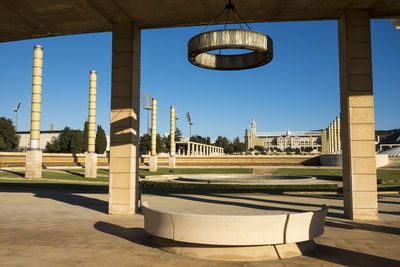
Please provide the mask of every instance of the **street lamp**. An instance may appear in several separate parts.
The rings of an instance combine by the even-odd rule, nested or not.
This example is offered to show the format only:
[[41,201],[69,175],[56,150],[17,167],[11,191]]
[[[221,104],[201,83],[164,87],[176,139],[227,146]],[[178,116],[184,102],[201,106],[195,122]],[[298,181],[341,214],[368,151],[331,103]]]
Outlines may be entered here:
[[152,108],[152,100],[153,96],[149,94],[142,94],[142,104],[144,109],[147,110],[147,133],[150,134],[150,124],[149,120],[150,116],[150,111]]
[[192,135],[192,126],[193,124],[190,112],[188,112],[186,113],[188,124],[189,122],[190,128],[190,135],[189,139]]
[[13,110],[16,114],[15,126],[15,130],[17,133],[18,127],[18,116],[17,116],[19,108],[20,108],[21,103],[19,101],[15,109]]

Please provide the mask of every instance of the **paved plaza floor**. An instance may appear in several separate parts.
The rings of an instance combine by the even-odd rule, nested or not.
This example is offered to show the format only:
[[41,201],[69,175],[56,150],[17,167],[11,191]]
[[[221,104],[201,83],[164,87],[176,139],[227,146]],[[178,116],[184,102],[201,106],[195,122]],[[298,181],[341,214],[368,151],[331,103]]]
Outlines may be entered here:
[[195,259],[171,254],[152,247],[150,243],[150,237],[143,229],[143,215],[121,216],[107,214],[107,194],[81,193],[69,190],[45,189],[0,188],[0,266],[7,266],[223,266],[256,266],[279,265],[329,266],[333,265],[356,266],[400,266],[400,195],[387,195],[379,196],[380,219],[376,221],[353,222],[343,218],[343,203],[341,197],[336,195],[274,195],[257,193],[249,194],[229,194],[191,195],[185,194],[143,195],[142,199],[148,201],[152,207],[180,211],[187,211],[199,213],[230,214],[260,214],[282,212],[294,212],[317,209],[324,203],[331,207],[325,225],[325,233],[316,240],[318,244],[317,248],[309,254],[303,256],[274,261],[244,262],[226,262]]

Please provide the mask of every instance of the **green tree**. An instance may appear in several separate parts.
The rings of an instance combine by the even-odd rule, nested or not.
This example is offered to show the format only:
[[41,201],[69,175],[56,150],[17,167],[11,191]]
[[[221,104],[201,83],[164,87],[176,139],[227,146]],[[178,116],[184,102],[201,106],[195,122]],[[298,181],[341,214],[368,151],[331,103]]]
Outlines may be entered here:
[[223,148],[225,153],[229,153],[229,151],[233,150],[230,145],[230,142],[228,138],[220,136],[218,136],[218,137],[214,144],[219,147],[221,147]]
[[180,129],[176,127],[175,132],[175,141],[177,142],[181,141],[182,137],[182,133]]
[[84,141],[83,134],[81,130],[73,130],[72,132],[72,136],[70,144],[70,152],[74,154],[80,153],[84,152]]
[[148,134],[142,134],[144,135],[140,136],[139,143],[139,150],[143,152],[146,152],[151,150],[151,136]]
[[65,153],[70,153],[71,151],[71,141],[73,137],[73,129],[72,131],[69,127],[65,127],[61,132],[58,138],[60,146],[60,152]]
[[88,151],[88,134],[89,128],[88,130],[89,125],[88,121],[85,121],[84,126],[83,134],[84,142],[84,151]]
[[195,142],[205,144],[211,144],[210,137],[203,137],[199,135],[195,135],[191,137],[190,136],[190,141],[193,142]]
[[160,134],[157,134],[156,137],[156,152],[159,153],[167,152],[164,139],[162,138],[161,138]]
[[16,135],[15,128],[11,120],[4,117],[0,117],[0,150],[5,150],[17,148],[19,144],[19,141],[20,137]]
[[[165,152],[170,152],[170,133],[167,137],[163,137],[162,140],[164,144],[165,148]],[[176,128],[175,131],[175,142],[179,142],[182,138],[182,134],[180,130],[178,129],[180,128]]]
[[107,140],[105,132],[101,126],[99,125],[98,124],[97,128],[95,144],[95,152],[98,154],[102,154],[106,151],[107,145]]
[[234,151],[235,152],[240,153],[245,151],[245,145],[242,141],[241,143],[239,137],[236,137],[232,143],[232,144]]
[[263,146],[257,145],[253,147],[255,148],[254,149],[260,152],[266,151],[265,150],[265,148]]
[[60,142],[59,141],[58,137],[52,137],[51,141],[46,143],[45,150],[48,152],[57,153],[61,152]]

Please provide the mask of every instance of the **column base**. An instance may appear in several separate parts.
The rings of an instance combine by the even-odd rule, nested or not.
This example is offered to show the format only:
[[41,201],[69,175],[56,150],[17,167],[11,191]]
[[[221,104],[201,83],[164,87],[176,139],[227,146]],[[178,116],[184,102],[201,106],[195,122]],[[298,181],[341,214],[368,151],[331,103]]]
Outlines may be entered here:
[[176,157],[174,156],[170,156],[169,159],[169,168],[170,168],[174,169],[176,165]]
[[157,155],[151,155],[150,158],[150,167],[149,171],[152,172],[157,172]]
[[352,209],[354,210],[345,209],[345,210],[344,214],[346,218],[356,221],[373,220],[378,220],[378,210],[376,209]]
[[87,153],[89,152],[85,153],[85,178],[97,178],[97,154],[95,153]]
[[40,150],[28,150],[27,152],[26,150],[26,155],[25,174],[25,178],[36,179],[41,179],[42,177],[42,151]]

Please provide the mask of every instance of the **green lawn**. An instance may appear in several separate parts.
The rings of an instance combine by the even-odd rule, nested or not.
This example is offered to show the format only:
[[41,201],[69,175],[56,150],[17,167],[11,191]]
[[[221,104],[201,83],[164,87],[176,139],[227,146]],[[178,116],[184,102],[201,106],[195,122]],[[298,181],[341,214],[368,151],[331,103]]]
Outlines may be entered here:
[[[79,173],[85,174],[83,173],[85,173],[85,169],[81,169],[83,168],[79,169],[64,169],[63,171],[69,172],[68,171]],[[102,175],[109,175],[109,170],[105,169],[98,169],[97,172],[97,174]]]
[[279,168],[272,173],[274,174],[278,174],[299,175],[303,175],[324,176],[334,176],[341,177],[342,175],[342,170],[340,169],[325,169],[319,168],[315,169],[295,168]]
[[[27,180],[2,179],[0,182],[5,183],[55,183],[59,184],[64,183],[68,184],[75,183],[85,184],[89,185],[92,182],[99,182],[108,183],[109,179],[108,177],[100,176],[94,179],[90,179],[84,178],[84,169],[67,169],[63,172],[48,170],[43,170],[43,178],[46,179],[58,180],[57,182],[40,180],[34,182]],[[148,170],[140,169],[139,172],[140,177],[151,175],[184,174],[251,174],[252,170],[251,168],[185,168],[172,170],[168,168],[159,168],[157,172],[149,172]],[[272,174],[305,175],[310,175],[318,178],[335,180],[340,181],[342,178],[342,173],[341,169],[325,168],[278,168]],[[377,170],[378,184],[378,188],[385,190],[400,190],[400,170]],[[24,178],[24,171],[4,171],[0,173],[0,178]],[[109,174],[109,170],[99,169],[97,174],[107,175]]]
[[[325,169],[321,168],[315,169],[291,168],[279,168],[272,173],[275,174],[279,174],[302,175],[310,175],[318,177],[324,177],[328,178],[330,177],[335,180],[342,179],[342,169]],[[378,187],[387,190],[391,189],[396,190],[400,190],[400,170],[386,170],[378,169],[377,171]]]
[[163,168],[159,168],[157,172],[149,172],[148,170],[140,169],[139,172],[140,177],[143,177],[149,175],[165,175],[172,174],[170,175],[177,174],[251,174],[252,172],[252,168],[189,168],[175,169]]
[[[108,182],[108,177],[99,177],[91,179],[89,179],[85,178],[83,173],[78,172],[75,170],[68,170],[68,173],[61,173],[54,171],[43,171],[42,174],[42,178],[47,179],[51,179],[67,181],[87,181],[104,182]],[[5,172],[0,172],[0,177],[11,178],[22,178],[26,175],[24,171],[3,171]]]

